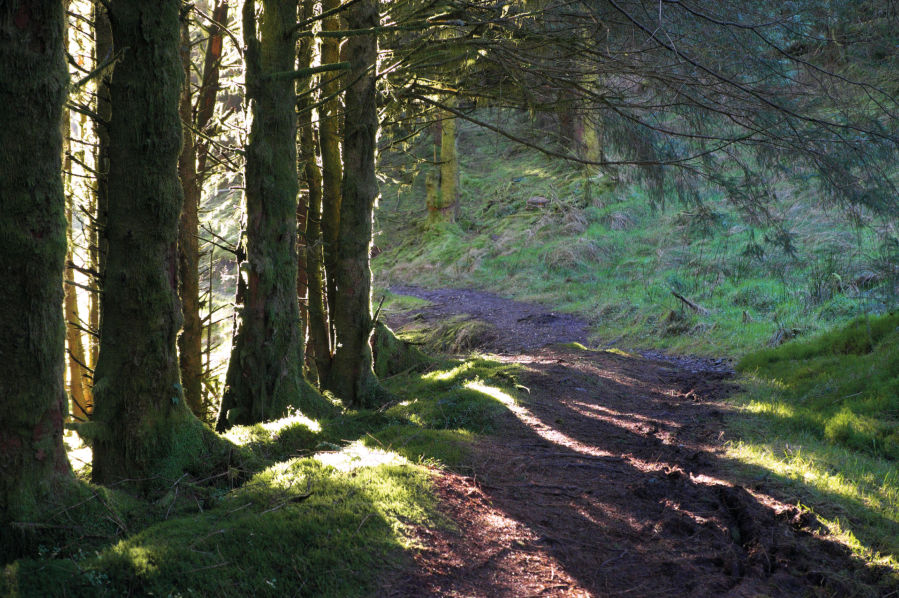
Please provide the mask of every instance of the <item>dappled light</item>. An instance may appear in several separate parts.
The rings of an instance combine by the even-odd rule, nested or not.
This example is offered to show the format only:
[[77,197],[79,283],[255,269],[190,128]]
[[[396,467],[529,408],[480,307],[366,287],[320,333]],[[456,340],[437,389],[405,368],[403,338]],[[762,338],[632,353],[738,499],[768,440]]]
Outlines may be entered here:
[[373,467],[381,465],[400,465],[409,464],[408,460],[396,453],[380,449],[368,447],[357,441],[337,451],[329,452],[317,452],[314,458],[323,464],[334,468],[338,471],[347,472],[362,467]]

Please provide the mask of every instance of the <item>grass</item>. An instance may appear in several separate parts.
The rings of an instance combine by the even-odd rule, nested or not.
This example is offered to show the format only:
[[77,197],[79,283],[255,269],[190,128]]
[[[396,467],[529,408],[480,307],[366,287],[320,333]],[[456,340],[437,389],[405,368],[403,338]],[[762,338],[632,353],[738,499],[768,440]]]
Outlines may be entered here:
[[226,436],[258,466],[256,473],[229,469],[219,476],[217,485],[200,487],[176,480],[169,491],[148,501],[133,499],[122,493],[81,484],[86,497],[97,491],[103,500],[91,500],[66,512],[66,521],[81,530],[75,537],[38,547],[32,558],[20,559],[0,571],[0,595],[21,597],[180,596],[288,596],[345,597],[369,595],[405,561],[407,550],[415,546],[415,526],[450,526],[436,511],[430,480],[434,467],[464,470],[471,440],[493,431],[496,416],[507,409],[491,393],[478,390],[485,384],[514,396],[517,367],[484,359],[436,361],[426,373],[404,372],[383,382],[402,400],[379,411],[350,411],[335,419],[314,422],[297,414],[276,422],[235,428]]
[[747,355],[738,364],[737,369],[755,379],[758,399],[750,401],[747,408],[770,419],[778,419],[799,432],[808,432],[828,441],[851,449],[894,460],[899,458],[899,323],[899,315],[856,319],[841,329],[831,331],[809,341],[792,343]]
[[[790,241],[756,222],[747,222],[725,194],[716,189],[703,189],[704,207],[670,204],[655,207],[639,181],[629,179],[627,173],[594,175],[528,150],[517,150],[510,142],[467,124],[458,125],[462,180],[460,213],[456,223],[427,228],[422,175],[408,185],[385,184],[376,217],[380,254],[372,261],[377,285],[383,289],[395,284],[484,288],[521,300],[546,303],[559,310],[580,314],[594,324],[593,344],[613,344],[635,348],[662,348],[681,353],[736,356],[798,336],[810,336],[840,325],[863,313],[884,313],[891,304],[888,281],[880,274],[879,249],[889,236],[889,226],[869,214],[857,213],[854,220],[818,204],[812,194],[779,183],[778,198],[771,210],[782,219]],[[547,208],[527,210],[527,200],[537,195],[551,200]],[[697,314],[673,295],[674,291],[709,311]]]
[[798,341],[746,355],[737,366],[745,375],[745,392],[735,399],[741,414],[730,425],[738,440],[729,445],[728,455],[751,467],[751,472],[776,485],[788,498],[812,506],[842,540],[867,559],[899,569],[899,470],[897,466],[899,425],[899,315],[856,319],[842,328],[802,342]]

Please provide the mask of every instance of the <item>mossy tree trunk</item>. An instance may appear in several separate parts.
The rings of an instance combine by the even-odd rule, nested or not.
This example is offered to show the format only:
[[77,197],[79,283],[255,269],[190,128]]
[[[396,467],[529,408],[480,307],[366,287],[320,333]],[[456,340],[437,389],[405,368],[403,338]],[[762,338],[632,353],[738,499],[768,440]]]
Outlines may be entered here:
[[93,437],[93,481],[106,484],[126,478],[144,480],[154,486],[153,477],[174,478],[203,459],[204,428],[184,403],[176,350],[176,336],[182,320],[178,296],[178,224],[183,198],[177,168],[181,145],[181,127],[178,110],[183,74],[180,56],[179,0],[162,0],[150,4],[137,0],[112,0],[110,18],[116,48],[129,48],[115,67],[110,86],[112,116],[109,126],[108,221],[106,229],[109,247],[104,282],[104,305],[99,358],[95,372],[93,421],[85,431]]
[[[178,338],[179,364],[185,400],[188,406],[197,417],[205,419],[206,415],[202,399],[202,378],[203,374],[202,351],[202,321],[200,313],[199,246],[198,240],[201,187],[197,172],[197,148],[193,131],[185,126],[182,133],[183,144],[178,164],[178,171],[184,198],[183,206],[179,223],[178,252],[179,295],[181,302],[183,322],[181,333]],[[190,52],[191,44],[188,21],[185,15],[181,24],[181,45],[180,49],[184,78],[180,100],[179,113],[182,123],[193,123],[193,101]]]
[[309,323],[309,342],[318,380],[324,379],[329,371],[331,362],[331,351],[330,334],[327,315],[325,310],[326,298],[326,287],[324,275],[321,227],[322,212],[321,171],[313,160],[306,163],[306,176],[310,186],[306,231],[307,304]]
[[[372,370],[370,339],[372,333],[370,252],[373,210],[379,193],[378,183],[375,174],[376,146],[379,124],[377,114],[376,93],[377,35],[350,36],[345,43],[346,57],[352,63],[346,79],[352,83],[345,92],[344,149],[343,176],[337,265],[337,292],[332,319],[336,332],[336,348],[326,387],[348,404],[365,407],[374,404],[383,393]],[[346,11],[348,29],[366,29],[379,26],[378,0],[363,0]]]
[[[311,357],[312,364],[308,370],[310,379],[317,383],[327,372],[327,366],[330,362],[330,348],[328,324],[324,309],[321,226],[323,182],[322,173],[316,158],[316,141],[312,104],[312,79],[301,79],[297,83],[298,111],[300,115],[299,146],[300,157],[298,166],[301,177],[305,182],[307,190],[305,201],[301,200],[298,210],[298,230],[304,233],[299,241],[298,268],[300,275],[298,282],[298,297],[305,302],[304,320],[307,324],[308,335],[307,348],[307,363]],[[314,57],[314,46],[312,38],[304,37],[299,40],[297,69],[310,67]],[[304,0],[300,17],[300,21],[313,17],[313,0]]]
[[[334,310],[337,288],[336,276],[337,272],[338,234],[340,223],[341,191],[343,172],[340,132],[341,106],[338,93],[344,80],[339,71],[323,74],[322,94],[324,102],[319,112],[319,140],[321,152],[323,184],[321,218],[322,251],[326,291],[324,306],[326,311],[325,316],[329,331],[328,345],[333,346],[334,332],[333,324],[327,318]],[[321,45],[321,64],[331,64],[340,62],[340,40],[336,38],[323,38]],[[333,16],[322,21],[322,30],[327,31],[337,31],[341,29],[340,16]],[[320,357],[316,354],[320,371],[324,376],[330,367],[331,355]],[[340,5],[340,0],[322,0],[322,11],[332,10]]]
[[[194,414],[202,420],[207,420],[209,405],[205,402],[202,385],[205,370],[202,357],[203,321],[201,314],[199,262],[199,214],[209,146],[209,142],[195,135],[193,130],[185,128],[183,134],[183,145],[179,163],[179,174],[184,194],[184,204],[179,226],[179,274],[183,321],[182,331],[178,338],[179,362],[186,401]],[[193,95],[191,83],[190,42],[187,19],[182,22],[182,37],[181,54],[185,77],[179,111],[183,122],[191,123],[193,128],[208,136],[214,132],[209,130],[217,99],[220,64],[223,48],[223,32],[214,24],[210,27],[199,90]],[[227,23],[228,3],[219,2],[212,13],[215,23]]]
[[[308,261],[305,240],[308,224],[309,196],[321,192],[321,181],[311,177],[308,166],[310,162],[315,165],[315,157],[313,143],[312,111],[310,98],[312,77],[305,77],[296,80],[298,122],[297,139],[297,168],[299,178],[305,188],[305,194],[301,191],[296,211],[297,231],[297,294],[300,310],[300,318],[304,325],[304,339],[308,322],[307,296],[308,292]],[[312,66],[315,46],[314,39],[309,37],[301,37],[297,44],[296,69],[306,69]],[[298,21],[304,21],[313,16],[313,0],[303,0],[299,2]]]
[[283,416],[291,405],[310,417],[320,417],[330,412],[330,405],[303,377],[304,343],[297,299],[296,215],[298,190],[296,140],[296,94],[294,81],[289,78],[272,78],[272,74],[294,71],[297,47],[288,32],[296,22],[297,0],[263,0],[257,39],[255,1],[248,0],[243,8],[243,31],[245,44],[246,94],[252,114],[252,124],[246,154],[246,223],[243,240],[246,259],[240,264],[240,275],[244,280],[239,316],[217,429],[222,430],[232,425],[266,421]]
[[31,521],[40,510],[42,498],[73,479],[63,443],[63,420],[66,413],[63,298],[63,279],[67,246],[65,200],[61,171],[62,138],[60,123],[68,82],[63,42],[65,14],[62,0],[15,0],[0,11],[0,64],[4,65],[0,83],[0,169],[0,254],[4,275],[0,291],[0,497],[0,560],[15,548],[15,535],[7,526],[12,521]]
[[[90,287],[97,292],[92,292],[90,298],[90,328],[98,336],[91,336],[90,365],[95,368],[99,357],[99,335],[102,325],[102,283],[108,251],[108,244],[106,234],[106,226],[108,207],[109,134],[105,124],[111,119],[111,108],[109,92],[109,75],[105,74],[97,79],[97,98],[95,111],[102,121],[93,121],[97,142],[95,153],[95,165],[98,175],[95,182],[94,217],[91,229],[91,244],[90,249],[91,267],[98,274],[91,279]],[[111,24],[105,8],[98,2],[93,4],[93,13],[95,44],[94,49],[94,63],[97,67],[114,54]]]
[[451,114],[440,112],[441,119],[434,124],[435,147],[439,144],[438,176],[426,182],[429,223],[433,224],[439,222],[453,222],[458,211],[459,171],[457,152],[456,127],[456,120]]

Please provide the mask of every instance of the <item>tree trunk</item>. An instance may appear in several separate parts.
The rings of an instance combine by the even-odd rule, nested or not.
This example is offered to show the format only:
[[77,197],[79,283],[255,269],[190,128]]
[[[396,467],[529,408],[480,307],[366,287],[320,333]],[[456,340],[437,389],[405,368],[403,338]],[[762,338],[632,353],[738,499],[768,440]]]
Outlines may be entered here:
[[174,479],[204,460],[204,428],[184,402],[177,359],[176,336],[182,320],[178,296],[178,224],[183,199],[177,168],[181,145],[181,127],[178,110],[183,74],[179,51],[179,0],[161,0],[150,6],[140,0],[114,0],[110,19],[117,48],[129,48],[115,67],[110,89],[113,116],[109,125],[109,210],[106,230],[109,246],[104,283],[104,306],[100,353],[95,373],[93,422],[84,430],[93,440],[93,482],[107,484],[126,478],[143,480],[139,485],[159,485],[152,478]]
[[295,23],[298,0],[264,0],[259,26],[260,39],[256,38],[255,2],[248,0],[243,8],[247,98],[253,117],[249,141],[246,151],[246,224],[244,238],[246,260],[239,266],[245,287],[239,311],[239,324],[226,377],[226,387],[217,426],[220,431],[236,424],[247,424],[275,419],[284,415],[291,405],[310,417],[320,417],[330,413],[330,404],[303,378],[304,346],[297,299],[296,216],[298,188],[296,155],[296,96],[294,80],[269,78],[273,73],[294,71],[295,43],[287,32]]
[[440,154],[437,180],[426,181],[429,223],[433,224],[439,222],[453,222],[458,209],[459,170],[458,164],[455,119],[451,114],[440,112],[441,119],[435,123],[435,146],[439,141],[440,149]]
[[450,113],[444,113],[441,141],[440,193],[442,208],[454,216],[458,211],[459,205],[458,201],[460,174],[457,153],[456,120]]
[[[317,163],[313,113],[309,108],[312,103],[312,79],[302,79],[297,82],[299,125],[298,147],[299,151],[298,169],[307,189],[305,197],[301,196],[297,214],[297,227],[302,236],[298,240],[298,279],[297,294],[301,304],[301,316],[308,332],[306,348],[307,370],[310,380],[317,384],[320,377],[319,363],[324,359],[330,362],[327,323],[322,310],[321,233],[322,175]],[[308,68],[313,63],[314,45],[312,39],[307,37],[299,40],[297,69]],[[310,18],[314,15],[314,1],[303,0],[300,21]],[[324,326],[324,349],[326,353],[322,354],[322,326]]]
[[[373,373],[370,339],[372,333],[370,252],[373,210],[379,191],[375,174],[376,144],[379,126],[376,99],[376,64],[378,45],[376,34],[348,37],[345,47],[351,66],[346,80],[354,82],[345,93],[344,160],[337,268],[337,292],[332,319],[336,332],[336,349],[326,388],[350,405],[364,407],[374,405],[384,394]],[[346,10],[348,29],[365,29],[379,26],[378,0],[363,0]]]
[[331,360],[330,334],[327,315],[325,311],[326,291],[323,273],[323,259],[321,230],[322,208],[322,175],[316,161],[306,162],[306,176],[310,186],[306,233],[307,272],[309,332],[311,351],[318,380],[324,380],[330,368]]
[[0,257],[5,265],[0,293],[0,515],[0,563],[17,551],[18,534],[6,526],[12,521],[33,521],[48,493],[54,493],[73,479],[63,443],[63,420],[66,413],[63,298],[63,278],[67,248],[65,202],[61,171],[62,138],[60,123],[68,82],[63,42],[65,15],[62,0],[19,0],[0,10],[0,64],[4,65],[0,85],[0,206]]
[[[97,97],[96,112],[103,122],[93,121],[97,142],[95,161],[97,172],[94,220],[92,228],[91,259],[93,268],[99,276],[92,279],[91,287],[99,292],[102,288],[108,249],[106,230],[108,207],[109,134],[104,123],[111,120],[111,108],[109,92],[109,75],[100,77],[97,81]],[[94,63],[96,67],[113,55],[114,51],[111,23],[105,8],[98,2],[93,5],[93,13],[95,40]],[[91,329],[99,335],[102,325],[102,314],[103,294],[95,291],[90,297],[90,319]],[[91,336],[91,367],[96,368],[99,355],[99,337]]]
[[[337,71],[322,75],[326,82],[321,89],[324,101],[319,114],[319,137],[322,165],[322,196],[321,224],[323,264],[326,278],[326,297],[324,314],[329,330],[328,346],[333,346],[334,332],[333,323],[327,320],[328,316],[334,312],[337,284],[336,280],[338,241],[338,234],[340,223],[342,172],[340,131],[340,102],[338,94],[342,81],[347,81]],[[336,38],[323,38],[321,45],[321,64],[331,64],[340,62],[340,40]],[[340,16],[334,16],[323,20],[321,28],[325,31],[336,31],[341,29]],[[341,0],[322,0],[322,11],[338,8]],[[325,374],[330,365],[331,357],[329,353],[327,358],[319,361],[319,368],[325,368]]]
[[[91,411],[92,401],[90,395],[90,385],[86,383],[85,374],[81,366],[87,362],[82,341],[81,324],[78,307],[76,286],[66,283],[64,308],[67,325],[66,336],[68,352],[69,390],[72,401],[72,415],[78,420],[83,422],[88,420]],[[74,261],[72,229],[73,225],[72,210],[72,197],[69,193],[66,198],[67,238],[67,246],[66,261],[67,265],[66,276],[67,280],[74,280],[75,269],[67,266]],[[63,120],[63,135],[70,134],[67,129],[69,124],[68,115],[68,110],[65,110]],[[67,156],[64,160],[64,172],[71,171],[71,158]],[[68,146],[64,139],[64,147]]]
[[[182,331],[178,338],[179,362],[185,401],[193,413],[202,420],[207,419],[202,399],[202,336],[203,328],[200,313],[199,248],[198,240],[199,224],[199,209],[201,190],[197,174],[197,150],[193,130],[183,126],[182,136],[183,141],[178,168],[184,199],[179,225],[178,250],[179,295],[181,302],[183,321]],[[193,112],[190,73],[190,36],[187,18],[181,21],[181,39],[180,54],[185,77],[181,92],[179,112],[182,123],[193,123]]]
[[[223,51],[223,31],[217,25],[212,25],[209,30],[209,39],[204,59],[204,65],[202,81],[197,100],[195,125],[197,129],[209,137],[216,131],[210,129],[210,124],[215,108],[219,87],[220,63]],[[202,191],[202,182],[207,177],[206,166],[209,147],[209,141],[197,141],[197,177],[198,185]],[[213,11],[213,18],[216,23],[227,24],[229,6],[226,0],[220,0]]]

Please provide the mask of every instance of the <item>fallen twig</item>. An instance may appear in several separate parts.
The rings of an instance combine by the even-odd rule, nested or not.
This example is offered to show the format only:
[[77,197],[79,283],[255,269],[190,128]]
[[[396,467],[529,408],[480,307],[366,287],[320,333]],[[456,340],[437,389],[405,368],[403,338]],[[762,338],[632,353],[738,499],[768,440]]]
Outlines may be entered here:
[[676,292],[672,290],[671,292],[673,296],[674,296],[681,301],[691,309],[701,315],[707,315],[711,313],[709,310],[693,302]]

